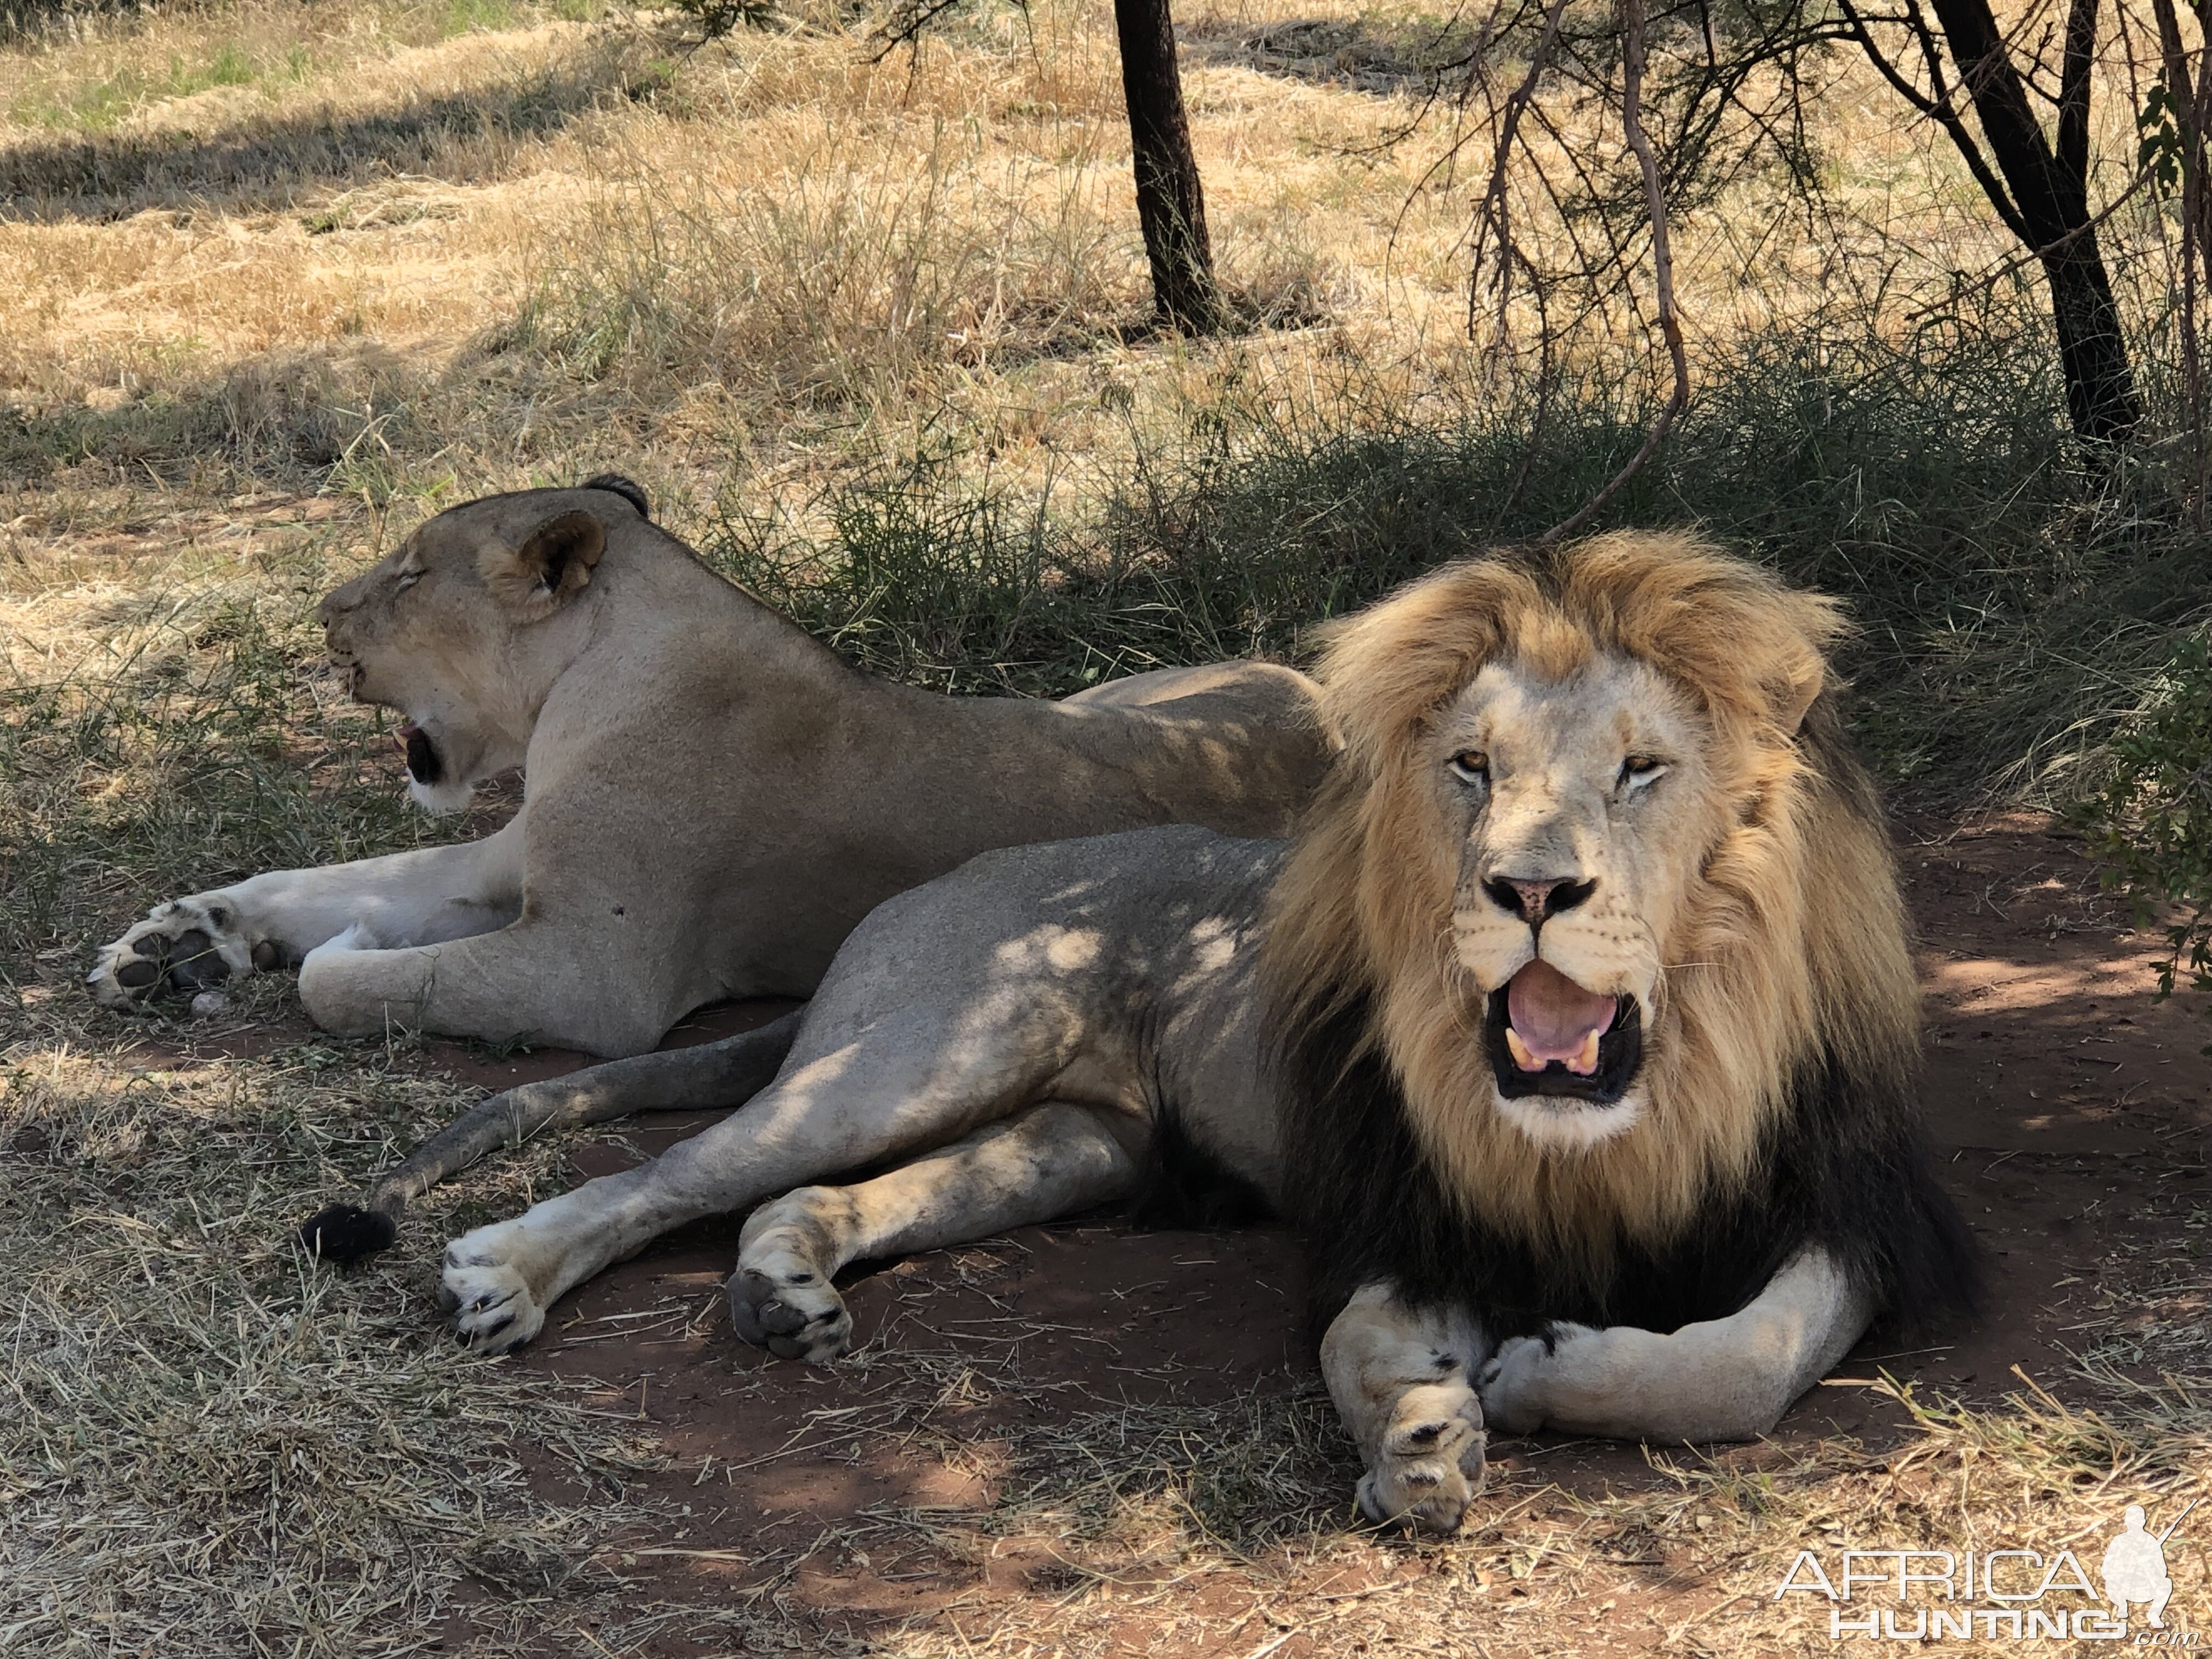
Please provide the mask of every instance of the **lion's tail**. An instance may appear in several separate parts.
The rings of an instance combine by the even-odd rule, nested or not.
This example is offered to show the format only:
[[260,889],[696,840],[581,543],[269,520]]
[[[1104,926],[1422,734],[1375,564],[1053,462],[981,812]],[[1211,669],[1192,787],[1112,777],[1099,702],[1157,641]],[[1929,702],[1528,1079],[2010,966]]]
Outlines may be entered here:
[[519,1145],[538,1133],[599,1123],[641,1109],[692,1109],[738,1105],[772,1081],[795,1039],[804,1012],[802,1008],[754,1030],[715,1042],[609,1062],[559,1079],[530,1084],[488,1097],[434,1135],[373,1183],[362,1202],[330,1204],[300,1225],[297,1237],[306,1251],[327,1261],[349,1262],[391,1246],[407,1203],[502,1146]]

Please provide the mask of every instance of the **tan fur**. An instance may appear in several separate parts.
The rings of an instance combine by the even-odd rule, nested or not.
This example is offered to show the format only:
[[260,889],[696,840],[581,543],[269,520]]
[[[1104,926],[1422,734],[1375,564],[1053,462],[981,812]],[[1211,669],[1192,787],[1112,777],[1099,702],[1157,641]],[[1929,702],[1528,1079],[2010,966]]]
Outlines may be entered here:
[[[1309,1009],[1364,988],[1376,997],[1377,1030],[1425,1152],[1468,1212],[1546,1249],[1598,1252],[1620,1230],[1656,1242],[1681,1228],[1717,1176],[1741,1178],[1783,1095],[1786,1070],[1821,1040],[1891,1064],[1913,1049],[1916,989],[1880,827],[1814,771],[1797,736],[1824,686],[1823,654],[1844,629],[1835,608],[1684,537],[1620,532],[1521,564],[1488,560],[1442,570],[1340,628],[1322,664],[1325,709],[1347,743],[1275,893],[1268,967]],[[1662,848],[1665,861],[1697,872],[1659,945],[1663,970],[1645,1019],[1647,1110],[1623,1133],[1571,1153],[1532,1141],[1490,1106],[1495,1088],[1480,1040],[1483,996],[1449,944],[1460,848],[1437,809],[1425,738],[1431,721],[1489,663],[1509,664],[1541,679],[1565,679],[1607,653],[1650,664],[1689,697],[1707,726],[1710,799],[1666,823],[1705,824],[1703,839]]]

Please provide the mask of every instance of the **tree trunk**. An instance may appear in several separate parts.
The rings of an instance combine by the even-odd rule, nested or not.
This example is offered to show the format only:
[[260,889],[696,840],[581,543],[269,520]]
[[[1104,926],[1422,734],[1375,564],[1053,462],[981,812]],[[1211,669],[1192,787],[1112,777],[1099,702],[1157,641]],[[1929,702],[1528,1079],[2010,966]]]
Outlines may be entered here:
[[2125,438],[2139,422],[2141,412],[2109,278],[2097,243],[2087,191],[2091,81],[2099,0],[2069,0],[2054,149],[2030,108],[2027,91],[1987,0],[1932,0],[1932,5],[2010,200],[1992,191],[1993,204],[2040,261],[2049,279],[2070,416],[2081,436],[2102,443]]
[[2102,443],[2124,439],[2140,420],[2140,410],[2108,276],[2093,235],[2086,232],[2040,260],[2049,283],[2070,418],[2075,429],[2085,437]]
[[1223,324],[1223,310],[1214,273],[1199,174],[1182,98],[1169,0],[1115,0],[1115,9],[1127,106],[1131,131],[1138,210],[1149,261],[1158,315],[1169,326],[1195,333],[1212,332]]

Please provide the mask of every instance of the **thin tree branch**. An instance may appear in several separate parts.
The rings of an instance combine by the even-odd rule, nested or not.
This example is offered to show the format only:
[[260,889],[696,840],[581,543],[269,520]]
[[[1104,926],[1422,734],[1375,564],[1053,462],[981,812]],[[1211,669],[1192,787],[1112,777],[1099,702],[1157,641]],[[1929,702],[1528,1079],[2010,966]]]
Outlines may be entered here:
[[961,0],[910,0],[898,6],[871,33],[878,47],[866,60],[871,64],[879,64],[902,46],[916,46],[924,33],[937,18],[961,3]]
[[2110,218],[2151,183],[2153,174],[2147,169],[2138,172],[2129,185],[2098,213],[2047,243],[2039,245],[2031,241],[2023,252],[2009,257],[1968,283],[1963,283],[1944,300],[1905,313],[1905,321],[1913,322],[1948,311],[1960,294],[1976,290],[1986,292],[2017,271],[2051,255],[2063,252],[2082,239],[2094,234]]
[[1840,0],[1841,9],[1866,57],[1884,79],[1923,115],[1936,121],[1948,137],[2000,217],[2020,240],[2031,243],[2035,240],[2017,207],[1965,124],[1942,74],[1942,54],[1916,3],[1905,21],[1913,33],[1930,73],[1934,97],[1921,94],[1881,50],[1852,0]]
[[2091,72],[2093,66],[2099,6],[2098,0],[2070,0],[2064,40],[2056,132],[2056,159],[2060,174],[2069,185],[2079,185],[2085,200],[2090,139]]
[[2212,119],[2212,65],[2201,65],[2193,76],[2173,0],[2152,0],[2160,40],[2168,110],[2180,142],[2182,226],[2179,319],[2185,397],[2190,414],[2189,432],[2195,450],[2196,474],[2193,509],[2200,526],[2207,512],[2205,424],[2207,394],[2197,313],[2201,268],[2206,251],[2203,234],[2205,211],[2204,138],[2207,119]]
[[1538,542],[1553,542],[1582,528],[1632,479],[1664,441],[1686,405],[1689,386],[1686,350],[1675,305],[1666,201],[1657,158],[1642,125],[1641,100],[1646,49],[1643,0],[1618,0],[1623,44],[1623,133],[1642,170],[1650,222],[1656,311],[1672,364],[1673,385],[1668,398],[1638,451],[1584,507],[1542,533]]
[[1510,278],[1511,253],[1507,220],[1507,183],[1510,155],[1522,116],[1547,66],[1568,0],[1553,0],[1546,14],[1544,27],[1524,77],[1507,100],[1499,124],[1490,178],[1477,207],[1469,287],[1469,325],[1472,331],[1486,247],[1494,226],[1503,263],[1498,278],[1501,289]]

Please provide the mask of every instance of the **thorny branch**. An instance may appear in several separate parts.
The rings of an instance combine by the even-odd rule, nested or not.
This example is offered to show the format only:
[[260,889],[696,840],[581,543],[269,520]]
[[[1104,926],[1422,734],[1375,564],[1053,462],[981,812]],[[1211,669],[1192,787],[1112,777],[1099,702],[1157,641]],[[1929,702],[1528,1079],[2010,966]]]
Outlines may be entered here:
[[900,0],[870,33],[875,49],[867,60],[871,64],[882,63],[901,47],[918,48],[923,35],[938,18],[959,6],[963,0]]
[[1673,383],[1668,399],[1638,452],[1585,506],[1543,533],[1537,540],[1546,544],[1570,535],[1585,526],[1632,479],[1662,443],[1687,404],[1689,380],[1686,347],[1675,302],[1664,185],[1656,154],[1643,125],[1641,102],[1646,61],[1645,21],[1642,0],[1618,0],[1623,46],[1623,132],[1628,146],[1637,157],[1643,176],[1650,228],[1657,321],[1671,360]]

